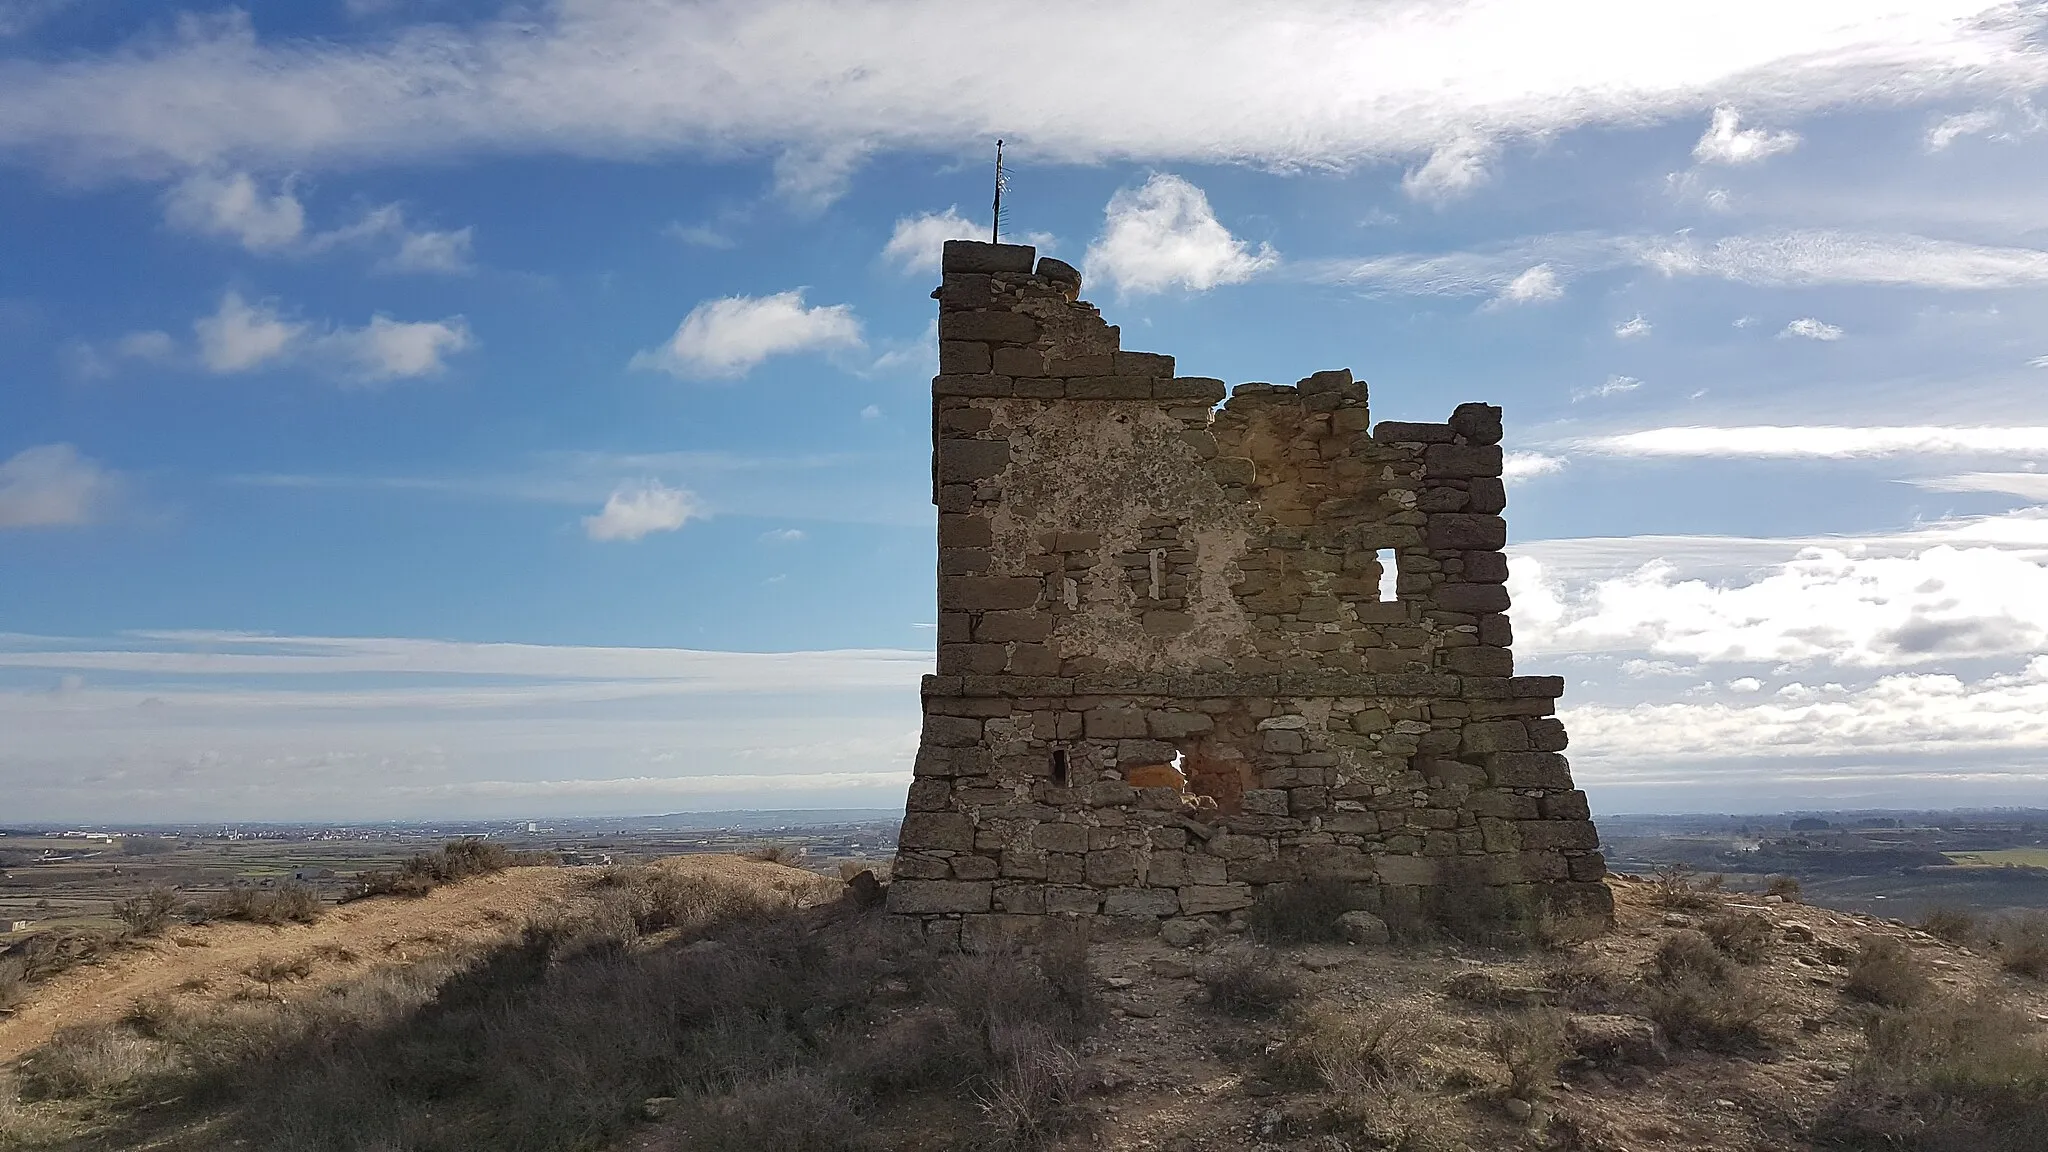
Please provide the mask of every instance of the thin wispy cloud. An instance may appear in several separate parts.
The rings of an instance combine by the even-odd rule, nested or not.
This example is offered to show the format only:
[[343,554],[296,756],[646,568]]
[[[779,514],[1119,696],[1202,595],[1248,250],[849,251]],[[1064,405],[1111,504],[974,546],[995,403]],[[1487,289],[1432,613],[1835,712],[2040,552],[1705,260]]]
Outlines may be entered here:
[[1796,148],[1800,141],[1798,134],[1788,131],[1773,132],[1758,128],[1742,129],[1740,113],[1732,107],[1725,106],[1714,109],[1709,127],[1692,150],[1695,160],[1704,164],[1744,164],[1755,163]]
[[1571,398],[1575,402],[1591,399],[1599,399],[1632,392],[1641,387],[1642,382],[1636,378],[1618,374],[1609,376],[1599,385],[1574,391]]
[[28,447],[0,462],[0,530],[75,527],[92,523],[107,513],[121,488],[118,475],[84,455],[68,442]]
[[1823,342],[1839,341],[1844,335],[1844,331],[1841,327],[1810,317],[1792,320],[1778,334],[1780,338],[1797,338]]
[[165,198],[165,219],[172,227],[193,234],[230,240],[255,254],[308,256],[346,246],[382,240],[396,242],[395,249],[378,263],[380,271],[455,274],[471,271],[472,228],[447,231],[408,227],[403,208],[393,203],[369,209],[357,221],[321,232],[307,228],[307,213],[289,177],[265,188],[251,173],[201,171],[188,176],[171,187]]
[[289,318],[271,301],[248,301],[232,289],[224,294],[217,311],[194,322],[198,365],[215,374],[240,374],[298,362],[337,376],[345,382],[372,383],[437,375],[446,370],[446,357],[476,346],[466,321],[460,315],[437,321],[405,322],[377,313],[364,327],[350,328]]
[[1614,456],[1692,458],[1799,458],[1836,459],[1909,455],[2032,455],[2048,453],[2048,427],[1990,427],[1902,426],[1892,427],[1755,425],[1730,427],[1698,426],[1660,428],[1570,441],[1573,451]]
[[1495,306],[1506,306],[1553,301],[1562,298],[1566,292],[1555,269],[1547,263],[1533,266],[1523,271],[1505,285],[1491,302]]
[[1616,325],[1612,331],[1617,339],[1627,340],[1645,337],[1652,332],[1652,324],[1639,313],[1629,319]]

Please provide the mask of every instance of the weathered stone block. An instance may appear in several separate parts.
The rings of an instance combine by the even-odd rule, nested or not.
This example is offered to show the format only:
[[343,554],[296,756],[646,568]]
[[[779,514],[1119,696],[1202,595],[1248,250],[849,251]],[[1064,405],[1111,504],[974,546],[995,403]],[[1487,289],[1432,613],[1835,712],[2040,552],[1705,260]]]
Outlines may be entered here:
[[1155,888],[1116,887],[1104,892],[1102,910],[1105,915],[1140,917],[1164,917],[1176,915],[1181,910],[1177,893],[1173,889]]
[[1583,791],[1574,790],[1565,793],[1544,797],[1540,802],[1540,809],[1544,819],[1583,821],[1591,819],[1587,797]]
[[1144,860],[1143,855],[1139,850],[1127,848],[1113,848],[1088,852],[1086,857],[1084,874],[1089,884],[1100,886],[1127,885],[1139,883],[1142,875]]
[[1486,514],[1498,514],[1505,508],[1506,494],[1503,481],[1498,477],[1474,477],[1469,483],[1467,511]]
[[1067,824],[1041,824],[1031,831],[1031,843],[1037,848],[1058,853],[1080,853],[1087,851],[1089,830],[1085,825]]
[[1564,757],[1556,753],[1525,751],[1489,753],[1484,759],[1490,781],[1495,787],[1571,789],[1568,765]]
[[1401,443],[1448,444],[1454,441],[1456,434],[1449,424],[1384,421],[1374,428],[1373,438],[1382,444]]
[[1537,820],[1520,822],[1518,829],[1524,848],[1532,851],[1555,850],[1590,850],[1599,847],[1599,838],[1593,825],[1587,820]]
[[1039,330],[1037,324],[1030,316],[1010,311],[975,311],[971,312],[941,312],[939,333],[941,340],[1020,344],[1030,344],[1036,340]]
[[991,857],[976,855],[961,855],[953,858],[951,863],[953,877],[963,880],[992,880],[999,874],[999,861]]
[[940,578],[940,605],[942,609],[982,611],[1029,608],[1036,604],[1044,588],[1043,580],[1033,577],[997,576],[961,576]]
[[1445,444],[1431,444],[1424,452],[1425,475],[1438,478],[1461,479],[1477,477],[1500,476],[1503,463],[1503,452],[1498,446],[1488,446]]
[[965,240],[947,240],[943,246],[942,267],[943,273],[1028,273],[1032,271],[1035,249],[1027,245],[1011,245]]
[[1045,889],[1045,910],[1047,914],[1095,914],[1101,910],[1102,893],[1092,888],[1064,886],[1054,886]]
[[1455,408],[1449,423],[1455,431],[1473,444],[1480,445],[1497,445],[1503,437],[1502,409],[1497,406],[1480,403],[1462,403]]
[[1525,722],[1530,738],[1530,746],[1533,750],[1560,752],[1568,747],[1568,735],[1561,721],[1553,717],[1532,718]]
[[971,820],[964,814],[948,812],[912,812],[906,814],[898,838],[899,844],[907,848],[967,851],[973,848],[975,831]]
[[1444,610],[1474,614],[1504,612],[1510,607],[1510,597],[1504,585],[1497,583],[1448,583],[1437,586],[1433,598],[1437,606]]
[[940,341],[940,374],[945,375],[980,375],[990,373],[992,364],[989,346],[983,343],[966,341]]
[[1383,885],[1406,886],[1426,886],[1436,884],[1438,875],[1438,862],[1434,859],[1412,855],[1385,854],[1374,858],[1375,873]]
[[1181,914],[1190,916],[1232,911],[1250,906],[1253,902],[1252,888],[1246,884],[1206,885],[1183,887],[1178,892]]
[[897,879],[888,886],[886,905],[891,912],[910,914],[974,913],[990,911],[993,886],[990,882]]
[[1010,446],[1007,440],[945,439],[938,443],[939,480],[943,483],[971,483],[997,475],[1010,463]]
[[1426,531],[1427,545],[1432,548],[1466,550],[1498,550],[1506,544],[1506,522],[1497,516],[1462,513],[1441,513],[1429,516]]
[[1084,729],[1089,739],[1143,738],[1148,732],[1145,714],[1135,707],[1123,706],[1094,708],[1084,714]]
[[1508,719],[1467,723],[1462,729],[1460,751],[1465,754],[1473,754],[1512,751],[1526,751],[1530,749],[1529,732],[1522,721]]
[[1251,789],[1244,792],[1242,796],[1242,811],[1247,814],[1254,815],[1285,816],[1289,814],[1288,794],[1283,790]]
[[1513,659],[1511,650],[1486,646],[1473,646],[1448,649],[1444,654],[1444,663],[1451,671],[1471,676],[1510,676],[1513,670]]

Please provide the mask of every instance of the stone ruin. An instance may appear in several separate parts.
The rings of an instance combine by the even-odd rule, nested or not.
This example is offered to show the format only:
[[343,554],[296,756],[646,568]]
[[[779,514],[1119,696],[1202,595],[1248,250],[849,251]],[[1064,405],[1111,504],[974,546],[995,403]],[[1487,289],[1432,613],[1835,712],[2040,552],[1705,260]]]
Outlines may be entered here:
[[933,497],[938,509],[938,666],[922,685],[924,723],[886,906],[919,920],[935,943],[978,948],[1060,916],[1126,918],[1143,923],[1247,910],[1265,887],[1321,878],[1345,882],[1351,905],[1396,921],[1435,918],[1525,919],[1535,909],[1611,918],[1597,834],[1562,753],[1568,738],[1554,712],[1562,678],[1513,674],[1499,408],[1461,403],[1446,423],[1370,422],[1367,388],[1346,370],[1320,372],[1294,385],[1240,384],[1176,375],[1172,356],[1121,351],[1118,330],[1079,297],[1080,274],[1027,246],[952,241],[945,244],[934,411]]

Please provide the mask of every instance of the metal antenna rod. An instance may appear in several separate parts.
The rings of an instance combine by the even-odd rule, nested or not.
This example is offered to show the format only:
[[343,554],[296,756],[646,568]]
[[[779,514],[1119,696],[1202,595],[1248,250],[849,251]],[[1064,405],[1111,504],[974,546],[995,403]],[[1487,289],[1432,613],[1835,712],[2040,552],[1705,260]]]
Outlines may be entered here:
[[996,147],[995,181],[991,231],[991,243],[1000,243],[1000,231],[1002,216],[1002,195],[1005,187],[1006,179],[1003,167],[1003,140],[999,138]]

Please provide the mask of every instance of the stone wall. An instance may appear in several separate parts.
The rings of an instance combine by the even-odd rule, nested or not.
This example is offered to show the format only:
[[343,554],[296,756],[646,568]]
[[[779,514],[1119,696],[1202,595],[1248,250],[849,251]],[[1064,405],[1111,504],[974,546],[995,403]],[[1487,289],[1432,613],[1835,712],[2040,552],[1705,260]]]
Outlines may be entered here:
[[1079,297],[1079,273],[1025,246],[948,242],[939,299],[940,374],[934,378],[934,499],[939,511],[939,672],[924,682],[924,728],[887,903],[924,920],[933,936],[974,942],[1052,914],[1168,919],[1248,908],[1264,885],[1321,877],[1350,881],[1363,908],[1444,915],[1446,899],[1508,911],[1546,906],[1608,914],[1597,836],[1562,753],[1567,735],[1553,715],[1562,680],[1512,674],[1499,408],[1463,403],[1445,423],[1370,422],[1366,388],[1346,371],[1320,372],[1292,386],[1244,383],[1228,394],[1221,380],[1176,376],[1172,356],[1122,351],[1118,331]]

